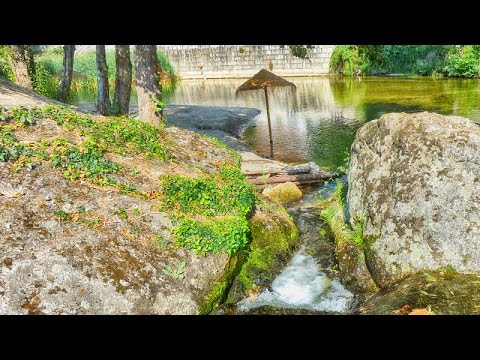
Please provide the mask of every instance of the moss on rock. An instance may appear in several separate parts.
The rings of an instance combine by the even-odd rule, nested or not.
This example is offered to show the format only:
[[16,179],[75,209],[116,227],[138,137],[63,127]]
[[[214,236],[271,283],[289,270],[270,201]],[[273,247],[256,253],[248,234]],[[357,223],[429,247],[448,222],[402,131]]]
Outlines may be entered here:
[[290,182],[286,182],[272,187],[266,188],[262,193],[266,196],[270,198],[279,202],[280,204],[285,205],[292,202],[296,201],[302,198],[302,193],[300,189],[294,183]]
[[345,220],[343,207],[338,194],[334,194],[328,199],[323,201],[321,205],[321,215],[328,225],[333,235],[335,242],[335,251],[340,271],[340,276],[343,284],[352,291],[364,293],[374,292],[378,289],[370,274],[365,260],[364,249],[364,243],[362,235],[362,227],[360,226],[352,230]]
[[233,285],[229,295],[229,302],[236,302],[251,291],[259,290],[259,288],[267,286],[281,271],[287,264],[298,243],[299,235],[296,226],[284,208],[279,207],[277,203],[264,197],[260,196],[253,216],[249,221],[252,239],[249,252],[244,253],[245,259],[242,267]]
[[478,305],[480,300],[480,276],[469,274],[450,274],[445,271],[429,271],[427,272],[415,274],[403,280],[398,283],[380,291],[365,302],[360,309],[360,314],[375,315],[405,315],[418,313],[418,310],[424,310],[424,313],[439,315],[445,314],[447,315],[480,314],[480,306]]
[[205,297],[199,308],[199,313],[202,315],[209,314],[217,307],[225,301],[228,295],[228,291],[241,264],[239,260],[239,256],[235,254],[229,257],[229,260],[225,270],[224,275],[220,280],[214,282],[210,290]]

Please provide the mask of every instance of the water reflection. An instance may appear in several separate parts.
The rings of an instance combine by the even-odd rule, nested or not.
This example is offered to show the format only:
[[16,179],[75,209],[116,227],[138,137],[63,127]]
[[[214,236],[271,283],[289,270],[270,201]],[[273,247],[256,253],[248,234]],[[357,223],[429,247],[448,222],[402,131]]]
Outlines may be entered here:
[[[270,89],[269,97],[271,112],[274,157],[279,160],[296,163],[312,161],[327,169],[334,169],[341,164],[344,158],[344,151],[350,147],[357,129],[364,123],[389,112],[409,112],[432,111],[447,115],[461,115],[480,122],[480,81],[463,79],[439,79],[419,77],[401,78],[368,77],[360,79],[327,77],[315,78],[288,78],[298,86],[295,92],[282,88]],[[189,104],[223,106],[244,106],[257,108],[263,111],[254,120],[254,126],[245,132],[246,142],[264,156],[270,156],[270,148],[264,96],[263,91],[249,91],[235,97],[235,89],[243,83],[244,79],[221,79],[202,81],[182,81],[168,100],[172,104]]]

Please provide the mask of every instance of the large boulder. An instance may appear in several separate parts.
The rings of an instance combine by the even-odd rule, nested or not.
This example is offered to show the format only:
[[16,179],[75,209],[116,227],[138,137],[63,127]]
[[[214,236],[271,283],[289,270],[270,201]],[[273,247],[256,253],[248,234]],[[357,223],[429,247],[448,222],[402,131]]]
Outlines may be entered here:
[[358,131],[352,147],[349,174],[349,186],[347,200],[349,222],[354,227],[363,223],[366,262],[376,282],[382,287],[393,283],[412,273],[428,269],[432,270],[449,266],[462,273],[480,273],[480,127],[465,118],[427,113],[406,114],[393,112],[366,124]]

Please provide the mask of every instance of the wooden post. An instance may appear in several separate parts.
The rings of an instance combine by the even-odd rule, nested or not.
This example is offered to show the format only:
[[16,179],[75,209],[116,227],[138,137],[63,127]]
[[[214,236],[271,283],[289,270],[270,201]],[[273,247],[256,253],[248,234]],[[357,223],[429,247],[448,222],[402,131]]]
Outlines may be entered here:
[[[267,91],[267,87],[265,85],[264,89],[265,93],[266,106],[267,112],[268,126],[269,132],[270,142],[271,146],[273,143],[272,134],[270,117],[269,106],[268,95]],[[272,145],[271,147],[271,151],[273,151]]]

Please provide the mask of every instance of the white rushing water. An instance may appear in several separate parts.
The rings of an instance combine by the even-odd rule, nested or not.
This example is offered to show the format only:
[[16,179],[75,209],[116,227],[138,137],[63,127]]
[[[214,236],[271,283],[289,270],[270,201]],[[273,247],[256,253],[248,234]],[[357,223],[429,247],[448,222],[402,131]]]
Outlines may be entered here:
[[239,304],[239,310],[246,311],[255,308],[267,305],[279,308],[292,308],[323,312],[347,313],[349,311],[355,296],[343,287],[343,285],[337,280],[331,280],[325,273],[321,271],[317,261],[311,256],[301,250],[294,255],[289,265],[273,282],[271,287],[273,291],[266,290],[259,294],[253,301],[249,298],[242,300]]

